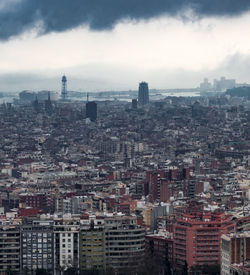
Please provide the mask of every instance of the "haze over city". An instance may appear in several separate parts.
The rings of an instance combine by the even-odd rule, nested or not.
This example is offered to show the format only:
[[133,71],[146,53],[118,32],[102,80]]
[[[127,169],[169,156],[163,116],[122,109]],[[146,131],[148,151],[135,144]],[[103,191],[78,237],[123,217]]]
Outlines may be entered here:
[[240,82],[250,82],[248,70],[250,63],[250,50],[249,31],[247,27],[250,23],[249,2],[244,0],[238,1],[229,0],[219,1],[162,1],[98,1],[57,1],[7,0],[0,3],[0,91],[19,91],[25,89],[37,90],[46,89],[60,90],[60,79],[62,74],[68,75],[70,89],[80,91],[137,89],[139,80],[147,80],[151,86],[158,89],[196,87],[205,76],[212,79],[224,75],[229,78],[235,78]]
[[250,41],[249,37],[250,15],[250,0],[0,0],[0,275],[250,275]]

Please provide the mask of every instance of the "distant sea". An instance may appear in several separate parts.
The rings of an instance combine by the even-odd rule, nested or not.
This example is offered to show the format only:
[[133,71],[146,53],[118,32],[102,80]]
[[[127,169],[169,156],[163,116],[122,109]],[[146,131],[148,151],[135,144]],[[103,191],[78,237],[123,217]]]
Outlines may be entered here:
[[[170,96],[171,97],[197,97],[201,95],[197,92],[191,91],[189,92],[164,92],[154,93],[150,94],[150,100],[160,100]],[[108,100],[111,101],[115,100],[131,102],[132,99],[135,98],[130,95],[126,94],[122,95],[121,93],[117,93],[117,95],[110,95],[108,96],[104,94],[101,96],[97,95],[97,93],[89,93],[89,96],[90,100],[99,101],[104,101]],[[13,96],[4,97],[0,97],[0,104],[4,103],[13,103],[13,99],[18,99],[19,97],[18,95],[14,94],[13,95]],[[70,98],[73,100],[82,100],[79,98]]]
[[[150,94],[150,100],[159,100],[163,99],[167,97],[196,97],[200,96],[200,93],[198,92],[194,92],[190,91],[192,92],[162,92]],[[94,92],[92,95],[90,92],[89,96],[91,101],[92,100],[96,101],[115,100],[131,102],[132,98],[136,98],[131,96],[118,94],[116,97],[116,95],[104,96],[95,96]]]
[[5,103],[13,103],[13,99],[16,98],[17,100],[18,97],[14,95],[12,96],[4,97],[0,97],[0,104]]

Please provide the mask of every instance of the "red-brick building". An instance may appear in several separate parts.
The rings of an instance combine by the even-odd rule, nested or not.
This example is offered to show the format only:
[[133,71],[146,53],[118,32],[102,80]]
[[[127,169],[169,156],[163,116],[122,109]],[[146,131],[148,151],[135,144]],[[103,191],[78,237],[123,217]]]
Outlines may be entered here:
[[199,212],[195,212],[191,214],[183,214],[179,219],[178,217],[173,227],[174,241],[174,258],[177,265],[184,265],[185,261],[187,262],[189,268],[196,265],[203,265],[220,264],[221,235],[227,233],[235,232],[236,226],[235,222],[228,216],[223,213]]

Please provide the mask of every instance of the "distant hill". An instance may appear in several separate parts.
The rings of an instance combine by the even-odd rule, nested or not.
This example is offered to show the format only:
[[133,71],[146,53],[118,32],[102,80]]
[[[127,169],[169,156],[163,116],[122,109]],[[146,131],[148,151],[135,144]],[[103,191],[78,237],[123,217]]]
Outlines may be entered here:
[[225,94],[228,95],[232,96],[233,97],[237,96],[238,97],[243,97],[249,100],[250,100],[250,87],[246,86],[241,86],[243,87],[231,88],[233,89],[228,89]]

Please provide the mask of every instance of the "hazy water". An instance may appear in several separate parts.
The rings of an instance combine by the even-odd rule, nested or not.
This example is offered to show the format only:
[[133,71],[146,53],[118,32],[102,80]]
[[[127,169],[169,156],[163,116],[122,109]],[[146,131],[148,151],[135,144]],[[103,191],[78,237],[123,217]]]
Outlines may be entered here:
[[[174,97],[195,97],[200,96],[200,94],[196,92],[158,92],[160,93],[155,93],[148,95],[150,96],[150,100],[159,100],[169,96]],[[135,97],[129,96],[125,94],[124,96],[120,94],[107,96],[98,96],[97,94],[93,93],[91,94],[90,92],[89,97],[90,95],[90,100],[99,101],[104,101],[108,100],[112,101],[115,100],[131,102],[132,99],[137,97]],[[13,103],[13,99],[17,99],[20,98],[16,95],[12,95],[14,96],[2,97],[0,97],[0,104],[4,103],[2,102],[9,103]],[[73,100],[79,100],[79,98],[70,98]]]
[[18,97],[14,96],[12,97],[0,97],[0,104],[5,103],[13,103],[13,99]]
[[[176,93],[168,92],[158,92],[160,93],[149,94],[150,100],[160,100],[170,96],[173,97],[197,97],[201,95],[197,92],[174,92]],[[116,99],[122,101],[126,101],[131,102],[132,99],[137,97],[124,96],[120,95],[114,96],[115,95],[109,96],[94,96],[90,94],[91,101],[92,100],[97,101],[114,100]]]

